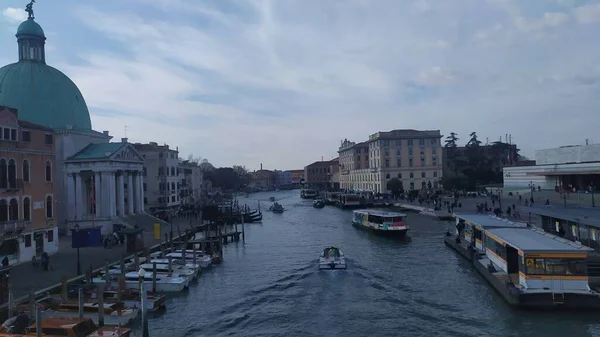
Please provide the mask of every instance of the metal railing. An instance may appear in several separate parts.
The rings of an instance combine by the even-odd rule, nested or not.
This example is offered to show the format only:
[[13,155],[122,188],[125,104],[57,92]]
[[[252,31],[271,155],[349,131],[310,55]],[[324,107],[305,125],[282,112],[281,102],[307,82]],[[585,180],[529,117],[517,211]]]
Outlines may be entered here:
[[0,221],[0,232],[16,231],[20,229],[24,229],[29,221],[21,220],[12,220],[8,221]]

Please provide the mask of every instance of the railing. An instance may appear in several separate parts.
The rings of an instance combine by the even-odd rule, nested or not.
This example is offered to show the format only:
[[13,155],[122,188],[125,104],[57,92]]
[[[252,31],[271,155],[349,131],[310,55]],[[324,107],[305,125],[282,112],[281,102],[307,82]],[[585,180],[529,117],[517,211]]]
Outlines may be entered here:
[[21,220],[12,220],[10,221],[0,221],[0,231],[4,232],[11,231],[16,231],[20,229],[24,229],[29,221]]
[[7,190],[5,191],[15,190],[19,190],[23,189],[24,185],[24,183],[22,179],[9,179],[4,181],[2,185],[6,184],[4,185],[6,186],[0,186],[0,189]]

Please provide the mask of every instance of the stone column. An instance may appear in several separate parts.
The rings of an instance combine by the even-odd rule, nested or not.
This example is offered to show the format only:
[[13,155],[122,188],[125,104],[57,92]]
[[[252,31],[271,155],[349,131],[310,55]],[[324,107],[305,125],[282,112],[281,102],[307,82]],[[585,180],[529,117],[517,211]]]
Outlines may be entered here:
[[139,187],[140,193],[140,213],[143,213],[145,210],[144,195],[145,197],[144,188],[144,184],[143,173],[144,172],[140,171],[139,175],[140,189]]
[[118,204],[119,214],[121,217],[125,216],[126,212],[125,211],[125,204],[124,199],[125,201],[124,180],[124,174],[122,171],[121,173],[118,177],[117,182],[118,200]]
[[94,189],[95,193],[94,197],[95,203],[95,217],[101,217],[102,215],[102,202],[101,197],[102,199],[101,178],[101,172],[94,172]]
[[133,178],[133,174],[130,170],[128,173],[128,214],[134,214],[134,193]]
[[109,210],[109,214],[112,218],[116,216],[116,198],[115,177],[115,173],[114,171],[112,172],[108,172],[107,179],[108,188]]
[[67,173],[66,184],[67,182],[67,210],[68,208],[67,215],[67,220],[73,219],[77,215],[76,200],[76,189],[74,177],[76,175],[73,173]]
[[79,172],[75,174],[76,202],[76,213],[77,219],[82,219],[87,212],[86,207],[85,186],[84,188],[82,178],[82,174],[83,173]]

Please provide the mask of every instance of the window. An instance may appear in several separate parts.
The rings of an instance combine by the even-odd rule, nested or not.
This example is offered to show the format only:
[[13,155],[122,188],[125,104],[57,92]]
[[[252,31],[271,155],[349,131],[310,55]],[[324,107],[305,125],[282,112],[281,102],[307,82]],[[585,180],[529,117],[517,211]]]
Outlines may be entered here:
[[436,171],[433,172],[433,176],[434,178],[438,177],[438,172]]
[[8,221],[9,219],[8,203],[7,202],[5,199],[1,199],[0,202],[0,222]]
[[410,178],[414,178],[414,173],[412,172],[410,172],[409,175]]
[[6,160],[4,159],[0,159],[0,188],[7,188],[8,186],[8,164]]
[[431,148],[431,154],[434,155],[436,154],[436,148]]
[[436,145],[437,143],[437,139],[434,138],[430,140],[431,145]]
[[45,167],[45,181],[47,182],[51,182],[52,180],[52,165],[50,161],[47,161]]
[[413,155],[413,151],[412,148],[410,148],[408,149],[408,153],[411,157]]
[[11,133],[11,129],[9,128],[3,128],[3,140],[10,140]]
[[24,182],[30,182],[30,165],[28,160],[24,160],[22,166],[22,178]]
[[49,219],[53,218],[53,199],[50,195],[46,197],[46,217]]
[[8,162],[8,187],[11,188],[16,188],[16,184],[17,172],[16,163],[14,159],[10,159]]
[[52,230],[48,230],[50,231],[47,231],[47,234],[48,242],[53,242],[54,240],[54,232]]
[[421,172],[421,178],[425,178],[426,176],[426,172]]
[[397,176],[398,179],[402,179],[402,173],[398,173]]
[[171,189],[172,191],[176,191],[176,186],[174,182],[171,182]]
[[390,163],[389,159],[386,159],[385,162],[385,167],[390,167]]
[[16,198],[14,198],[10,200],[9,207],[9,220],[18,220],[19,218],[19,207],[18,202]]
[[11,140],[13,141],[17,141],[17,129],[11,129]]
[[31,136],[30,131],[24,130],[23,129],[21,140],[24,142],[31,142]]
[[414,182],[410,182],[410,190],[414,190]]
[[422,167],[425,166],[425,159],[424,158],[420,158],[420,164]]
[[407,144],[410,146],[414,145],[413,144],[413,140],[412,139],[408,139],[410,140],[407,140]]
[[400,158],[398,158],[397,161],[397,167],[401,167],[402,166],[402,162]]
[[396,146],[401,146],[401,140],[396,140],[395,142]]
[[419,139],[419,144],[420,146],[424,146],[425,144],[425,139]]
[[413,167],[414,163],[412,158],[409,158],[409,167]]
[[25,237],[25,247],[31,247],[32,242],[32,238],[31,234],[26,234]]
[[390,175],[388,172],[386,175],[386,179],[390,179]]
[[45,134],[45,144],[48,145],[52,145],[53,143],[53,135],[51,134]]
[[31,202],[29,197],[25,197],[23,200],[23,220],[27,221],[31,221]]

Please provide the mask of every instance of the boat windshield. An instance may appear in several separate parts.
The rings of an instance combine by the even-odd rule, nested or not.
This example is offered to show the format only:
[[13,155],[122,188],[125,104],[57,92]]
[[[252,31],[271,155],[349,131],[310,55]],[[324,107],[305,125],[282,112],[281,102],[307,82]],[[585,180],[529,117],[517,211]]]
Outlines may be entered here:
[[328,258],[331,257],[340,257],[338,249],[334,248],[326,248],[324,251],[324,257]]

